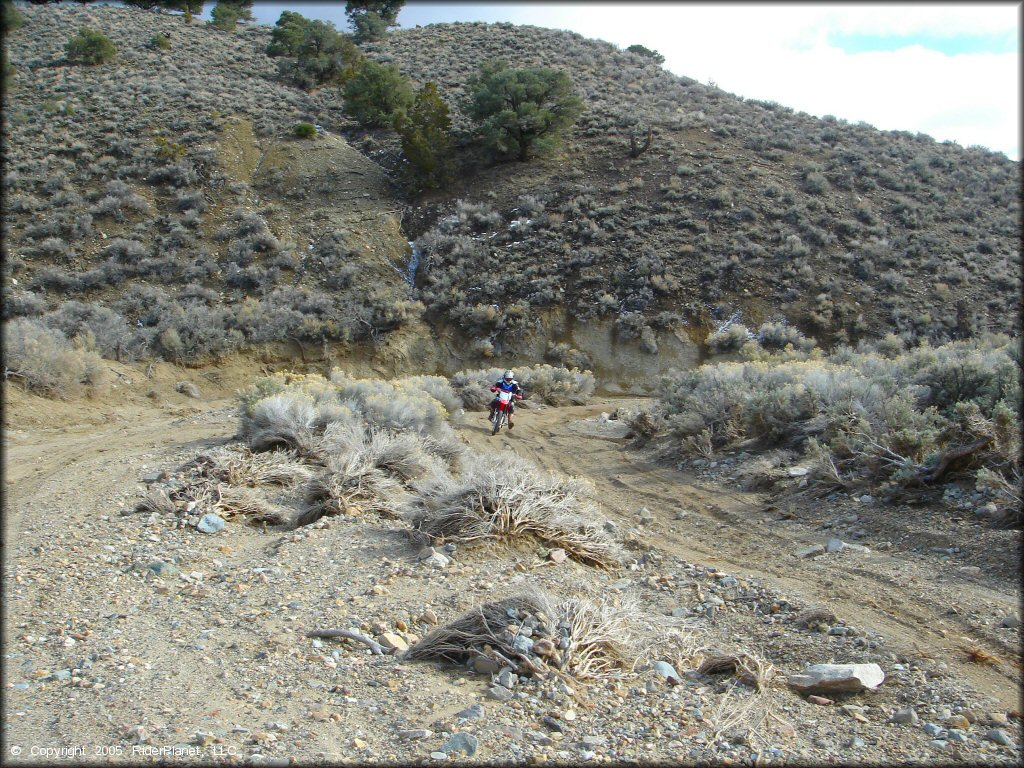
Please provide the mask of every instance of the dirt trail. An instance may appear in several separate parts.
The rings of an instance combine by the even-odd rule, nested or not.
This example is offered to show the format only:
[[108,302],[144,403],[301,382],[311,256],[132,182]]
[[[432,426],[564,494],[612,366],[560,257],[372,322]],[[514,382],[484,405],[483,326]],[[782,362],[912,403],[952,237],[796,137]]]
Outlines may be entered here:
[[[307,627],[339,622],[349,609],[366,618],[392,617],[426,604],[450,616],[494,589],[494,582],[523,578],[516,556],[465,553],[461,572],[429,574],[412,566],[416,559],[394,523],[338,521],[320,531],[264,532],[236,524],[218,539],[119,514],[139,500],[144,475],[176,467],[197,451],[233,441],[237,423],[230,385],[203,398],[154,401],[139,393],[64,408],[18,397],[5,434],[4,554],[5,634],[13,643],[4,661],[7,679],[21,688],[4,691],[6,736],[14,744],[126,743],[125,729],[142,723],[162,744],[212,730],[230,749],[249,750],[259,728],[271,719],[298,724],[287,753],[311,759],[363,759],[350,734],[368,741],[378,757],[392,751],[399,715],[423,726],[483,694],[485,683],[423,665],[394,665],[389,657],[364,660],[350,650],[333,660],[295,638]],[[490,437],[485,416],[472,412],[456,420],[460,435],[487,462],[512,449],[546,469],[591,479],[603,511],[638,555],[648,549],[782,589],[793,603],[830,608],[846,624],[882,634],[887,648],[904,656],[947,663],[950,676],[993,698],[1006,711],[1019,710],[1020,670],[1011,660],[988,666],[969,663],[962,648],[975,645],[1003,659],[1017,660],[1016,634],[991,619],[1015,611],[1020,596],[1016,581],[991,574],[967,577],[932,556],[902,551],[837,554],[810,561],[793,558],[793,551],[826,538],[811,517],[779,520],[762,494],[741,492],[672,468],[625,444],[623,424],[596,418],[638,400],[599,398],[582,407],[523,409],[515,430]],[[93,670],[107,681],[106,689],[67,687],[67,681],[34,683],[40,675],[75,666],[90,651],[100,651]],[[178,582],[139,577],[132,566],[176,555],[182,575]],[[543,570],[531,579],[597,578],[576,565],[572,571]],[[339,722],[322,727],[308,713],[335,706]],[[392,584],[390,595],[365,597],[375,584]],[[639,508],[647,507],[654,519],[640,525]],[[808,661],[797,648],[787,667]],[[206,580],[184,580],[194,570],[207,573]],[[352,694],[330,693],[339,683]],[[174,375],[160,386],[173,392]],[[373,710],[345,702],[372,702]]]
[[647,506],[655,521],[639,530],[641,540],[653,548],[692,561],[713,565],[736,576],[760,578],[778,587],[803,604],[827,608],[852,625],[871,628],[880,633],[894,650],[926,659],[942,660],[957,674],[1010,709],[1020,708],[1020,669],[1012,661],[995,666],[969,662],[965,647],[979,647],[1004,659],[1016,659],[1019,649],[952,605],[986,605],[1008,614],[1018,609],[1020,598],[1019,582],[990,577],[968,577],[941,563],[938,557],[911,557],[906,552],[832,555],[820,560],[798,560],[792,552],[825,541],[826,535],[815,526],[773,515],[764,494],[728,490],[654,461],[645,452],[627,448],[625,439],[604,435],[597,420],[589,430],[578,425],[622,406],[632,406],[642,401],[609,399],[578,407],[522,410],[515,430],[490,437],[485,419],[470,420],[460,433],[483,454],[512,449],[546,469],[586,477],[594,482],[605,514],[625,529],[637,525],[640,509]]

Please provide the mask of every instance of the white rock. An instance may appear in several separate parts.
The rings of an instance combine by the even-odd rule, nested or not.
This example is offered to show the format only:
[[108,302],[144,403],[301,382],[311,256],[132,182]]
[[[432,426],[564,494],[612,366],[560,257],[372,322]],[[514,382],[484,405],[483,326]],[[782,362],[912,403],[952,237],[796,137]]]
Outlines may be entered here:
[[803,673],[789,676],[788,681],[790,686],[802,692],[855,692],[867,689],[875,689],[884,681],[885,675],[879,665],[872,663],[864,664],[820,664],[808,666]]

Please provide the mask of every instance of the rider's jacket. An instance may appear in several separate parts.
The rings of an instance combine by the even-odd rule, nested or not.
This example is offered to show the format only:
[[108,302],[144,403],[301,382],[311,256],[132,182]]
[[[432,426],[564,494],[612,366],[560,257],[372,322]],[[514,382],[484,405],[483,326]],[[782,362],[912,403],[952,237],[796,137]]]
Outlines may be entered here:
[[517,381],[507,382],[503,379],[499,379],[493,386],[503,391],[510,392],[514,394],[522,394],[522,391]]

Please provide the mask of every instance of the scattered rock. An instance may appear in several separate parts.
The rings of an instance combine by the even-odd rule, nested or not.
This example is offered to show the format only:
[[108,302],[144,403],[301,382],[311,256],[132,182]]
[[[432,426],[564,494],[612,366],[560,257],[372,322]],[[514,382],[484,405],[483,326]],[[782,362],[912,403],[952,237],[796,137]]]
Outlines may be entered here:
[[517,675],[508,669],[504,669],[498,674],[497,681],[499,685],[505,688],[510,689],[515,686],[518,679]]
[[808,666],[803,673],[789,676],[788,681],[791,686],[801,692],[814,693],[858,692],[867,689],[874,689],[886,679],[884,673],[876,663],[866,664],[821,664]]
[[454,752],[461,752],[470,757],[475,754],[478,746],[478,740],[476,736],[465,732],[458,732],[449,737],[441,748],[441,751],[447,754]]
[[970,721],[964,716],[957,714],[958,715],[953,715],[945,719],[945,724],[952,729],[967,730],[970,728]]
[[682,681],[679,675],[672,665],[663,661],[658,661],[653,664],[653,669],[655,673],[670,683],[676,684]]
[[487,692],[488,697],[500,701],[510,701],[513,697],[513,693],[507,688],[496,685],[489,688]]
[[1003,746],[1012,747],[1015,745],[1007,734],[1002,729],[991,729],[986,734],[986,739]]
[[817,705],[826,706],[833,704],[833,700],[821,696],[815,695],[811,695],[806,698],[809,702]]
[[385,632],[376,637],[377,642],[386,649],[395,652],[401,652],[407,650],[409,646],[405,639],[395,633]]
[[549,551],[547,556],[549,560],[556,564],[560,564],[564,562],[568,559],[568,556],[564,549],[560,548],[556,548]]
[[1014,613],[1003,618],[1000,625],[1001,627],[1015,629],[1019,628],[1021,624],[1020,618]]
[[916,724],[918,721],[918,717],[916,711],[912,708],[904,708],[898,710],[889,718],[889,722],[900,724]]
[[423,728],[419,729],[403,729],[398,731],[399,738],[406,740],[417,740],[429,738],[433,736],[433,731]]
[[478,655],[473,660],[472,664],[474,671],[480,674],[486,674],[491,675],[496,674],[501,671],[502,666],[498,661],[482,655]]
[[226,524],[224,519],[217,515],[212,513],[207,513],[202,516],[196,525],[198,531],[208,534],[214,534],[223,530]]
[[160,561],[155,561],[145,566],[157,577],[163,579],[171,579],[175,577],[179,574],[179,570],[174,565]]
[[811,557],[825,553],[826,549],[824,545],[818,544],[805,548],[801,549],[794,553],[794,556],[801,558]]
[[451,560],[446,554],[432,547],[426,547],[418,553],[418,558],[422,563],[431,567],[440,568],[445,568],[450,564]]
[[457,713],[455,718],[458,720],[469,720],[482,719],[484,716],[484,709],[482,705],[478,703],[475,703]]
[[870,549],[863,545],[848,543],[836,538],[831,538],[826,545],[826,550],[829,554],[848,550],[864,554],[869,553]]
[[175,388],[177,392],[185,395],[190,398],[197,399],[201,397],[201,393],[198,387],[193,383],[186,381],[180,381],[176,383]]

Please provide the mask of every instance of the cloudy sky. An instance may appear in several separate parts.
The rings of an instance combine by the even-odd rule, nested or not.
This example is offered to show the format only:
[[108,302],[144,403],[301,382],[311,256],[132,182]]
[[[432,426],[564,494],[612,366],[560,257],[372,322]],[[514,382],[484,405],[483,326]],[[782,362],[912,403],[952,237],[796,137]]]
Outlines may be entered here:
[[[454,21],[501,21],[570,30],[624,47],[637,42],[663,54],[666,69],[748,98],[772,101],[815,116],[831,115],[855,123],[862,121],[880,129],[921,132],[939,141],[952,140],[963,146],[980,145],[1020,160],[1020,32],[1022,4],[1018,2],[925,4],[921,3],[674,3],[424,2],[409,0],[397,18],[402,27]],[[307,17],[333,21],[340,31],[348,31],[343,3],[256,3],[254,10],[258,23],[274,24],[285,7]]]

